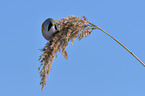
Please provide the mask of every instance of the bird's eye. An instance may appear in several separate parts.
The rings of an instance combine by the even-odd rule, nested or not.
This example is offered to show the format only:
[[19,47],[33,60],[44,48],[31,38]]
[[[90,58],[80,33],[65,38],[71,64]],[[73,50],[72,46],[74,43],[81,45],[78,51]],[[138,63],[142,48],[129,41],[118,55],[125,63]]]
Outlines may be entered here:
[[52,26],[52,25],[51,21],[48,27],[48,32]]
[[55,24],[55,28],[57,31],[57,26]]

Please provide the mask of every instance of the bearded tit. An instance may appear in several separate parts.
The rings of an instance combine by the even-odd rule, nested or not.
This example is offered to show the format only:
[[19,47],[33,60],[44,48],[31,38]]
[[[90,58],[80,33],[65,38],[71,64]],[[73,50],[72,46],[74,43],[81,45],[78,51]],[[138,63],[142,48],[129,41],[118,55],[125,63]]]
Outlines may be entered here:
[[51,40],[53,35],[57,33],[59,31],[58,28],[57,23],[51,18],[49,18],[45,20],[42,25],[42,34],[45,39],[49,41]]

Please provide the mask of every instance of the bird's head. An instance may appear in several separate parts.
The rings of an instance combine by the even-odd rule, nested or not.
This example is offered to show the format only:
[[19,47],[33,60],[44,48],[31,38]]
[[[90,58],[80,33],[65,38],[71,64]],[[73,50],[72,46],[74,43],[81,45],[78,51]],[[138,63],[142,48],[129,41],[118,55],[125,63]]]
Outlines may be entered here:
[[49,18],[45,20],[42,25],[42,33],[45,39],[47,38],[48,41],[48,37],[49,39],[52,35],[58,31],[58,27],[56,22],[51,18]]

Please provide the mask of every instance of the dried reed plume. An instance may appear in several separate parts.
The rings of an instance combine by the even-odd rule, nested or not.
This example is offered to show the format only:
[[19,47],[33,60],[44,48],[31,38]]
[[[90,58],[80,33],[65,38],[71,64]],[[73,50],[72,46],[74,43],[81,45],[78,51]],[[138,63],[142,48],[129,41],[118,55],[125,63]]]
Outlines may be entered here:
[[51,41],[49,41],[43,49],[40,50],[44,52],[43,53],[40,57],[39,59],[41,63],[40,67],[37,69],[40,70],[41,68],[40,74],[41,80],[40,85],[42,85],[42,91],[46,84],[47,76],[48,75],[50,76],[51,65],[53,62],[55,55],[57,58],[57,52],[61,52],[67,60],[68,58],[66,50],[67,45],[68,47],[68,42],[71,41],[73,45],[73,40],[77,38],[79,40],[80,40],[84,37],[87,37],[90,33],[91,35],[92,30],[97,29],[101,30],[103,32],[112,38],[128,51],[130,53],[144,66],[145,66],[145,64],[136,56],[128,49],[122,44],[117,40],[109,34],[100,28],[88,21],[84,16],[81,18],[73,16],[69,16],[68,18],[64,18],[60,20],[55,20],[57,23],[59,27],[59,32],[52,37]]

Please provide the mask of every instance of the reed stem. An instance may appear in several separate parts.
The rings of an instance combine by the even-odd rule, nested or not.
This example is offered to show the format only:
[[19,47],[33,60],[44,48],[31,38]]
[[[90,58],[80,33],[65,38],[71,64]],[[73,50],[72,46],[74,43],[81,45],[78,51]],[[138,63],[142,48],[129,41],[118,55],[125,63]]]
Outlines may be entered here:
[[94,26],[98,29],[105,33],[106,34],[113,39],[123,47],[131,54],[144,66],[145,68],[145,64],[133,53],[126,47],[116,39],[108,33],[94,24],[90,22],[88,23]]

